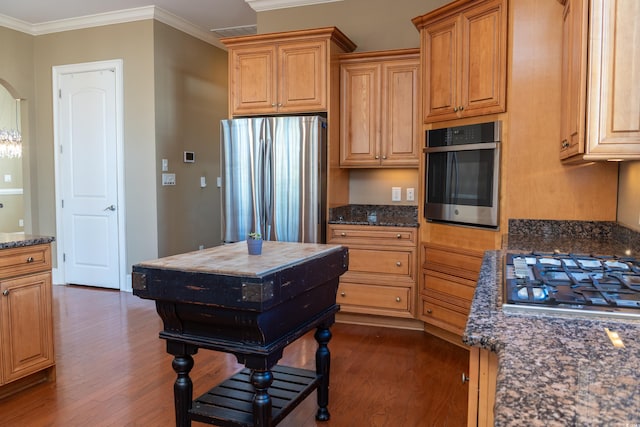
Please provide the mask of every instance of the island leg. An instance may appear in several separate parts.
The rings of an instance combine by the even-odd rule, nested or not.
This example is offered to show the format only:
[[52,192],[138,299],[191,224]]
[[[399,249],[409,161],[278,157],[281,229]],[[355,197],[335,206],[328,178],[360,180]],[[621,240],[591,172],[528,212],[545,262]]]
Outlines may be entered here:
[[321,421],[327,421],[331,418],[328,410],[329,390],[330,360],[330,352],[328,348],[328,343],[332,336],[331,332],[328,326],[319,326],[314,336],[318,344],[316,355],[316,374],[320,379],[317,391],[317,398],[318,410],[316,416],[316,420]]
[[172,367],[177,375],[174,385],[174,401],[175,407],[176,427],[191,427],[191,421],[189,415],[189,411],[192,407],[193,391],[193,384],[189,374],[194,365],[193,354],[197,353],[197,347],[189,346],[184,344],[168,341],[167,344],[167,352],[173,355]]
[[251,383],[255,389],[255,393],[253,401],[253,410],[254,426],[259,427],[267,427],[271,426],[272,412],[272,401],[270,396],[268,393],[268,389],[273,381],[273,373],[269,370],[252,370],[250,378]]

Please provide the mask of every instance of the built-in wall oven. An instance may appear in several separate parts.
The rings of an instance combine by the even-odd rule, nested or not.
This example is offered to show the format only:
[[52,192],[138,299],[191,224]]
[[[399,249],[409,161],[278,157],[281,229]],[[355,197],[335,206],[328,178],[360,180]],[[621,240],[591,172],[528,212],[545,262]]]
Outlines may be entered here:
[[439,221],[485,227],[497,228],[499,224],[499,192],[501,121],[492,122],[436,129],[426,131],[426,147],[424,151],[426,157],[424,215],[428,221]]

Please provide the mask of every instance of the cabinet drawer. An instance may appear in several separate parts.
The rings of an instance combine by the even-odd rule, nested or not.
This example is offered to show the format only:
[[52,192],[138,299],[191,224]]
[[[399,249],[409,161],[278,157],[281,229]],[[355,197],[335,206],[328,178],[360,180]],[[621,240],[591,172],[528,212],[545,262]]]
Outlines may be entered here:
[[416,233],[414,228],[409,227],[403,228],[389,228],[374,226],[345,226],[330,224],[328,236],[329,243],[352,244],[365,244],[374,246],[379,244],[388,245],[415,246]]
[[408,311],[410,307],[409,302],[410,288],[369,285],[350,283],[340,283],[338,291],[337,302],[342,306],[356,306],[366,308],[376,308]]
[[405,276],[410,276],[412,269],[412,251],[389,250],[363,249],[359,248],[349,248],[349,272],[361,272],[370,273],[391,274]]
[[51,256],[49,243],[42,245],[38,245],[0,250],[0,279],[35,272],[43,271],[51,269]]
[[470,302],[473,298],[475,290],[476,282],[471,281],[463,278],[447,275],[436,271],[428,270],[423,270],[423,292],[434,291],[444,294],[450,295],[456,298],[465,300]]
[[459,308],[452,306],[430,297],[426,297],[422,296],[422,303],[421,318],[426,322],[441,328],[458,334],[462,334],[466,325],[468,317],[468,312],[461,312]]
[[474,281],[477,281],[483,258],[483,252],[432,245],[427,244],[423,247],[425,252],[423,257],[424,261],[423,267],[430,270],[435,270],[444,273]]

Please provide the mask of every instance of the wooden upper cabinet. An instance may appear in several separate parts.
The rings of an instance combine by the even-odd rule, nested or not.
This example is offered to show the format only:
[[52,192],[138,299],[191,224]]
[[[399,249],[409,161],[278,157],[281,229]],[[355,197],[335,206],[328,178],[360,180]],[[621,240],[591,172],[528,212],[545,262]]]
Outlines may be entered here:
[[371,52],[342,55],[340,59],[341,132],[340,167],[419,167],[419,137],[420,133],[419,118],[419,49],[405,49],[401,50]]
[[427,123],[497,113],[506,111],[507,0],[478,1],[459,0],[412,20],[421,33],[422,61],[423,107],[424,122]]
[[335,27],[318,29],[229,38],[221,40],[229,48],[229,110],[231,116],[241,116],[267,114],[291,114],[313,112],[325,112],[328,108],[328,78],[332,55],[352,51],[356,46]]
[[592,0],[588,1],[567,0],[565,4],[563,28],[563,58],[570,56],[571,63],[563,62],[563,78],[562,82],[563,106],[561,121],[560,157],[568,162],[607,160],[640,160],[640,68],[637,64],[637,59],[640,55],[640,23],[637,19],[640,14],[640,2],[632,0]]

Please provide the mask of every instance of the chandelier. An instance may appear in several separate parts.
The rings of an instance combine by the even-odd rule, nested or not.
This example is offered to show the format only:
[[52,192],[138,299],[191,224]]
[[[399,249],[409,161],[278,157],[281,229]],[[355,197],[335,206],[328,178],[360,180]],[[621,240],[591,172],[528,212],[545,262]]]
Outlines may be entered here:
[[16,125],[14,129],[10,129],[4,128],[0,129],[0,158],[20,158],[22,155],[22,136],[19,127],[19,105],[20,99],[15,99],[15,107],[16,111],[15,116],[16,117],[15,124]]

